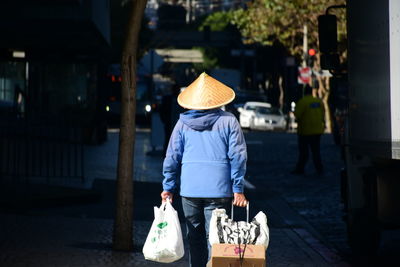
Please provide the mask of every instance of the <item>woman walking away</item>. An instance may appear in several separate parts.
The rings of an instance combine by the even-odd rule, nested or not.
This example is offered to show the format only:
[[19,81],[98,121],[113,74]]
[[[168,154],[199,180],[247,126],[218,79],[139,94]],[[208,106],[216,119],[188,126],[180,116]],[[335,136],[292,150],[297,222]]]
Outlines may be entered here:
[[182,198],[182,203],[187,229],[187,235],[189,243],[190,259],[190,267],[205,267],[210,255],[210,245],[208,241],[209,224],[212,212],[216,208],[225,208],[228,212],[233,200],[233,205],[243,207],[247,205],[247,201],[243,192],[244,188],[244,177],[246,170],[247,152],[245,140],[239,124],[233,114],[223,111],[221,107],[233,101],[235,94],[233,90],[205,73],[203,73],[179,95],[178,100],[179,105],[188,110],[180,115],[170,138],[163,166],[163,191],[160,196],[164,202],[168,198],[173,199],[174,194],[178,193],[178,181],[180,177],[179,193]]

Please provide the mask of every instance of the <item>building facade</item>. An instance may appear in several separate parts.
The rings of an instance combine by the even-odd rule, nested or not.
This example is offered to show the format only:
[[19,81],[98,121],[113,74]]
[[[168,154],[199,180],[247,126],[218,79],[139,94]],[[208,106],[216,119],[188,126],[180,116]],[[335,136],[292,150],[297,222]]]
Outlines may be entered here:
[[105,83],[110,46],[110,0],[60,0],[56,1],[46,0],[34,1],[26,0],[0,1],[0,178],[0,183],[8,178],[16,180],[20,177],[68,177],[73,176],[83,178],[83,143],[97,144],[105,140],[107,131],[105,104],[106,92]]
[[[13,1],[1,1],[0,6],[0,32],[2,39],[0,46],[0,101],[6,106],[11,104],[16,112],[15,117],[33,120],[39,120],[51,118],[57,121],[62,117],[78,114],[79,118],[86,121],[86,125],[91,124],[102,116],[102,93],[101,83],[110,46],[109,0],[71,0],[49,1],[35,1],[15,0]],[[90,129],[96,131],[101,129]]]

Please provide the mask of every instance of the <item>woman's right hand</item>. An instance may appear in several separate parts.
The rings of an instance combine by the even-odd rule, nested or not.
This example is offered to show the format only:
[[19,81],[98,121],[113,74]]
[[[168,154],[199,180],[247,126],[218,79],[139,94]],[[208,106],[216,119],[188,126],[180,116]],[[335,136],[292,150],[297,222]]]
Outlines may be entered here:
[[167,191],[163,191],[161,194],[162,202],[165,202],[167,198],[169,198],[172,204],[173,198],[173,193]]
[[246,206],[248,202],[244,194],[242,193],[234,193],[234,196],[233,205],[240,207],[246,207]]

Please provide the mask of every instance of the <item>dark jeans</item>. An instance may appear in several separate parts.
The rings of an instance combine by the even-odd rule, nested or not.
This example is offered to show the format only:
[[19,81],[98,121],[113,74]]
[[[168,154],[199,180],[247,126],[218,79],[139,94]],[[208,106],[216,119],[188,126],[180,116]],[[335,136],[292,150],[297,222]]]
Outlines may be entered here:
[[224,208],[228,213],[230,210],[232,202],[232,198],[190,198],[182,197],[182,204],[186,222],[188,243],[189,241],[190,263],[190,267],[205,267],[209,258],[211,255],[211,247],[208,241],[209,227],[212,211],[217,208]]
[[298,142],[299,156],[296,168],[296,171],[301,172],[303,172],[306,164],[308,160],[309,152],[309,148],[310,148],[314,165],[317,172],[322,172],[323,168],[321,160],[320,149],[320,141],[321,135],[298,135]]

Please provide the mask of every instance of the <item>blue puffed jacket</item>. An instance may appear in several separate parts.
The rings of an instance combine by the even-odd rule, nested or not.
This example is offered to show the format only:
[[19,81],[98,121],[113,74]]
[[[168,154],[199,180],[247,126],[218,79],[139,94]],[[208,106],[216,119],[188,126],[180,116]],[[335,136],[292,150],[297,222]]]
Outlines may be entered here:
[[232,193],[243,193],[244,187],[244,177],[246,170],[247,152],[245,140],[239,124],[236,118],[231,113],[223,111],[221,109],[203,110],[190,110],[181,114],[179,119],[171,135],[163,166],[163,191],[175,192],[177,188],[179,171],[180,173],[180,195],[186,197],[211,198],[232,197]]

